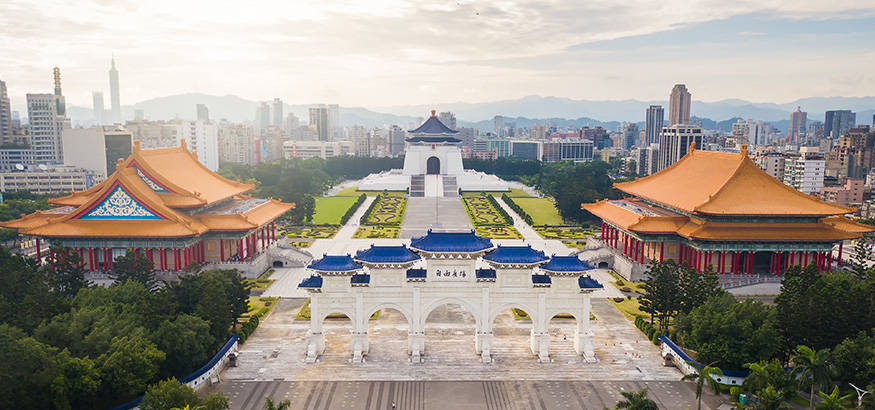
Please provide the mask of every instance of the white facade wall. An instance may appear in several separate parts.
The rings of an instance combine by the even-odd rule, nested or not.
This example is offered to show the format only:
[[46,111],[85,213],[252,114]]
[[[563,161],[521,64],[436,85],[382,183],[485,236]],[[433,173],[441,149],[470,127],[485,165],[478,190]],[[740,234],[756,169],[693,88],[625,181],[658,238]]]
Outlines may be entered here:
[[179,124],[175,124],[176,130],[176,145],[181,144],[181,139],[185,139],[189,150],[195,152],[199,161],[210,170],[214,172],[218,170],[218,134],[216,125],[200,121],[183,121]]
[[403,175],[419,175],[427,173],[427,160],[435,156],[440,162],[440,175],[462,175],[464,172],[460,147],[453,145],[431,144],[412,144],[406,149]]

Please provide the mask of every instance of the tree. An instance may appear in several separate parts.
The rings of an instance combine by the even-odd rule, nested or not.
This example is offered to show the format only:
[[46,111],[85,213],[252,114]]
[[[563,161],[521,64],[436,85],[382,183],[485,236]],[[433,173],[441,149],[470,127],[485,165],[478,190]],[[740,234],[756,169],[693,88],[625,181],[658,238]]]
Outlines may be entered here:
[[872,253],[868,245],[866,236],[863,236],[854,242],[854,251],[853,262],[851,266],[851,271],[860,279],[864,278],[869,270],[868,265],[869,261],[872,257]]
[[69,304],[60,294],[52,290],[52,285],[45,272],[37,269],[37,264],[35,260],[11,253],[8,249],[0,248],[0,306],[0,323],[7,323],[26,332],[31,332],[44,320],[50,319],[54,316],[65,311],[69,308]]
[[769,362],[763,361],[756,363],[748,363],[743,366],[752,372],[745,379],[742,386],[748,391],[758,396],[762,396],[767,388],[771,387],[775,393],[784,401],[788,401],[794,397],[798,386],[798,382],[788,371],[787,373],[777,360],[773,360]]
[[852,383],[858,386],[864,386],[868,383],[875,380],[875,331],[869,332],[860,332],[857,336],[846,339],[832,350],[831,355],[831,359],[837,374],[835,381],[842,385]]
[[773,386],[767,386],[758,396],[758,402],[751,408],[759,410],[789,410],[792,408],[785,403],[785,394]]
[[642,410],[658,410],[657,404],[652,400],[648,398],[648,388],[645,388],[637,392],[621,392],[621,395],[624,399],[617,403],[615,409]]
[[155,342],[158,348],[166,354],[166,360],[162,362],[160,374],[164,377],[175,375],[183,375],[188,374],[197,369],[209,360],[216,348],[217,340],[210,334],[210,323],[197,316],[182,314],[173,319],[167,319],[159,325],[157,330],[151,335],[151,339]]
[[736,370],[740,369],[747,363],[770,359],[780,346],[779,335],[775,327],[775,309],[759,301],[749,300],[738,302],[729,292],[712,298],[686,315],[682,314],[676,319],[676,328],[683,333],[684,346],[698,351],[697,361],[719,363],[721,367]]
[[144,284],[149,289],[153,288],[157,281],[155,277],[154,268],[154,262],[147,258],[144,252],[129,249],[124,256],[117,257],[113,263],[113,273],[112,277],[117,283],[122,283],[130,280]]
[[649,266],[648,275],[642,286],[645,292],[639,299],[641,310],[651,315],[651,325],[656,317],[661,329],[666,329],[670,319],[680,310],[680,287],[678,271],[684,268],[671,260],[660,264],[653,260]]
[[823,392],[818,392],[819,396],[823,399],[814,407],[819,410],[843,410],[850,409],[853,408],[844,404],[854,398],[855,394],[852,393],[841,397],[838,386],[835,386],[831,394],[828,395]]
[[279,402],[275,402],[268,397],[265,397],[265,401],[264,410],[287,410],[291,408],[291,404],[290,400],[284,400]]
[[797,346],[797,355],[791,360],[796,367],[793,371],[794,376],[798,376],[801,387],[805,382],[810,382],[810,408],[813,409],[813,400],[816,386],[820,385],[822,390],[831,382],[834,375],[834,370],[829,359],[829,349],[823,349],[816,351],[804,345]]
[[106,382],[106,386],[114,391],[132,395],[138,394],[145,390],[149,382],[157,375],[160,362],[165,359],[165,354],[159,350],[152,342],[144,338],[136,336],[114,337],[109,350],[99,356],[97,360],[101,367],[101,371]]
[[50,247],[53,255],[45,269],[51,283],[55,291],[60,293],[67,299],[73,299],[80,289],[88,287],[88,283],[85,278],[84,262],[81,256],[78,252],[72,252],[67,248],[61,245],[54,245]]
[[54,357],[54,349],[39,342],[18,329],[3,323],[0,327],[0,360],[3,364],[3,371],[0,371],[0,408],[9,409],[22,408],[37,409],[52,408],[54,400],[53,385],[59,373]]
[[152,385],[147,389],[139,408],[142,410],[167,410],[178,409],[201,410],[225,410],[229,408],[228,399],[226,395],[220,392],[214,392],[201,398],[197,394],[194,389],[187,385],[180,382],[175,378],[171,378]]
[[720,395],[720,385],[713,376],[722,377],[723,375],[722,370],[711,365],[699,368],[694,362],[686,362],[696,370],[692,373],[685,375],[681,380],[683,381],[692,380],[696,381],[696,395],[698,402],[698,410],[701,410],[701,399],[705,383],[715,395]]

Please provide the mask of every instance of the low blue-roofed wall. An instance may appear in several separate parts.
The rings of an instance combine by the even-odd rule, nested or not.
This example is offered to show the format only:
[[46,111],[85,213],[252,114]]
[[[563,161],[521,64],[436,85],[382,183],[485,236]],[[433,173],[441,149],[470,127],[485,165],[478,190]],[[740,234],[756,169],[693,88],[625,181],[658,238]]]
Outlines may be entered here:
[[[705,366],[693,359],[670,339],[667,335],[662,335],[657,338],[662,342],[663,355],[670,355],[675,365],[685,374],[690,374]],[[730,371],[721,369],[723,377],[711,375],[718,383],[731,386],[737,385],[741,385],[750,372],[748,371]]]
[[406,277],[409,278],[413,278],[418,279],[427,277],[427,271],[424,269],[409,269],[406,273]]
[[356,274],[358,275],[353,275],[349,281],[353,284],[369,284],[370,280],[370,275],[364,274]]
[[600,289],[605,287],[601,284],[596,280],[588,276],[579,276],[579,284],[580,288],[585,289]]
[[489,279],[495,279],[496,277],[496,271],[493,269],[477,269],[475,272],[476,278]]
[[[218,375],[224,367],[230,354],[238,350],[239,337],[233,334],[218,352],[209,362],[199,369],[185,378],[179,379],[179,382],[187,385],[195,390],[198,390],[206,385],[211,384],[212,378]],[[130,410],[138,408],[144,397],[141,397],[113,409],[114,410]]]
[[297,286],[300,288],[321,288],[322,284],[322,276],[311,276],[305,279]]
[[549,275],[532,274],[532,282],[535,284],[550,284],[553,282],[552,281]]

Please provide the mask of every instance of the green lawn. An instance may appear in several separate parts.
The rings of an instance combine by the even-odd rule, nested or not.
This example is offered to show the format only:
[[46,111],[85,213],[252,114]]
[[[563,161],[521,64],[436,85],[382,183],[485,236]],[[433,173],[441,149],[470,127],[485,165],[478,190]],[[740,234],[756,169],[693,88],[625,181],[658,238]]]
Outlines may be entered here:
[[462,199],[465,205],[469,217],[473,225],[478,226],[507,225],[509,221],[506,221],[504,217],[497,211],[486,197],[467,197]]
[[[359,191],[357,187],[352,187],[341,190],[336,196],[341,196],[346,197],[350,196],[354,197],[358,197],[362,194],[365,194],[369,196],[375,196],[379,195],[383,193],[382,191]],[[400,197],[406,195],[406,192],[402,191],[387,191],[388,196],[395,196]]]
[[[524,191],[520,189],[514,189],[512,188],[508,191],[485,191],[486,194],[498,197],[502,197],[502,194],[506,194],[510,197],[515,198],[530,198],[531,196]],[[480,197],[483,191],[463,191],[462,194],[463,197]]]
[[514,202],[519,205],[522,209],[532,217],[533,223],[535,225],[544,225],[555,224],[559,225],[563,224],[563,220],[555,206],[553,202],[546,198],[530,198],[514,198]]
[[388,226],[360,226],[353,236],[353,238],[359,239],[366,238],[391,239],[399,238],[401,230],[400,227]]
[[625,299],[621,302],[615,302],[612,297],[608,299],[630,320],[634,321],[636,316],[640,316],[644,318],[649,318],[649,314],[646,313],[640,310],[640,306],[639,302],[637,298]]
[[355,203],[358,198],[352,196],[346,197],[336,196],[334,197],[319,197],[315,199],[315,212],[313,216],[313,223],[317,225],[339,225],[342,217]]

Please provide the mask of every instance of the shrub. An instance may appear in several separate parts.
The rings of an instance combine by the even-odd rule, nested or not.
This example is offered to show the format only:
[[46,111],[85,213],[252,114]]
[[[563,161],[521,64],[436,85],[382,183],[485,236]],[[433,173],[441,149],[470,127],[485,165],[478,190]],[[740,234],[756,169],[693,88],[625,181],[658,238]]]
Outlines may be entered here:
[[366,194],[362,194],[356,201],[347,211],[342,217],[340,221],[340,225],[345,225],[366,199]]
[[621,290],[619,291],[624,292],[631,292],[631,288],[627,287],[623,287],[619,289]]
[[730,393],[733,402],[738,402],[739,396],[743,391],[741,387],[739,386],[732,386],[730,389]]
[[625,284],[625,282],[621,279],[617,279],[616,282],[615,282],[617,286],[624,286]]
[[613,301],[617,303],[623,302],[625,299],[621,297],[616,297],[612,299],[614,300]]
[[655,331],[652,337],[651,336],[651,341],[656,345],[658,346],[660,342],[658,338],[661,335],[656,332]]

